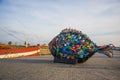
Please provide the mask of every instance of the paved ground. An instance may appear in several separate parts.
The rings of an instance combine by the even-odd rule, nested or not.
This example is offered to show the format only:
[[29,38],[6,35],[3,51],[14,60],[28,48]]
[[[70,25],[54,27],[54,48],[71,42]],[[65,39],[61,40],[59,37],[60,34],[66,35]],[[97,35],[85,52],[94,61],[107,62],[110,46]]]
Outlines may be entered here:
[[120,52],[115,51],[114,54],[114,58],[108,58],[104,55],[100,54],[96,54],[86,62],[82,64],[78,64],[74,65],[58,63],[53,63],[53,57],[49,55],[45,56],[29,57],[20,58],[8,59],[4,59],[0,60],[0,80],[120,80]]

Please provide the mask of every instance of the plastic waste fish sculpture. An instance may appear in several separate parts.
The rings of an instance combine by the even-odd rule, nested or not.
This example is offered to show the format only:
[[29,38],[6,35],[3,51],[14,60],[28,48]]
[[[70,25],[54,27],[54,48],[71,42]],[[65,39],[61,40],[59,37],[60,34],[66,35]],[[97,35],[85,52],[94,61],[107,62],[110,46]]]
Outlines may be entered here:
[[82,33],[81,31],[74,29],[69,29],[65,28],[67,29],[62,30],[57,36],[53,38],[49,44],[49,48],[51,53],[54,57],[54,62],[66,63],[75,64],[78,62],[78,63],[82,63],[86,61],[97,52],[107,55],[108,57],[112,57],[112,48],[115,46],[111,44],[102,46],[97,46],[87,35]]

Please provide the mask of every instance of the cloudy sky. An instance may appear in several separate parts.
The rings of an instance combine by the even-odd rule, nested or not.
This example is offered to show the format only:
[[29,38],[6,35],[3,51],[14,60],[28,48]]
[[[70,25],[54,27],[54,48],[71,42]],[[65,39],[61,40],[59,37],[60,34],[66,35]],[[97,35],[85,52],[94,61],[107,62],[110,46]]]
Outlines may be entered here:
[[67,28],[74,28],[82,31],[82,32],[87,34],[93,41],[99,45],[102,45],[111,43],[118,46],[120,45],[120,0],[0,0],[0,42],[7,43],[8,41],[12,41],[14,43],[20,44],[24,44],[24,41],[28,40],[31,44],[36,44],[41,43],[39,44],[45,43],[49,43],[50,40],[59,33],[62,29]]

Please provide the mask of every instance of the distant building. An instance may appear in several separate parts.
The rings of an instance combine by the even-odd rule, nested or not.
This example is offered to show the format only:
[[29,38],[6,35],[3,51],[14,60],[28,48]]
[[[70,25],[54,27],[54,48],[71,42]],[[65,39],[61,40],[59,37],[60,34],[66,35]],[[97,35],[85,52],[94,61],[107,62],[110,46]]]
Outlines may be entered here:
[[26,48],[29,46],[29,42],[27,41],[26,40],[24,44]]

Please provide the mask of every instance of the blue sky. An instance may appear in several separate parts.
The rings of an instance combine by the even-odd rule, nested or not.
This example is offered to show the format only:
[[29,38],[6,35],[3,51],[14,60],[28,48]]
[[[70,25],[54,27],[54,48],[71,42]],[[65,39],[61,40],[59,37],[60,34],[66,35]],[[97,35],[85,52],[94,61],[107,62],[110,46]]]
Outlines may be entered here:
[[29,44],[47,43],[63,29],[66,28],[74,28],[82,31],[82,32],[87,34],[93,41],[99,45],[102,45],[112,43],[118,46],[120,45],[120,0],[0,0],[0,42],[8,43],[6,42],[11,41],[14,43],[23,44],[25,43],[23,42],[27,40],[31,43]]

